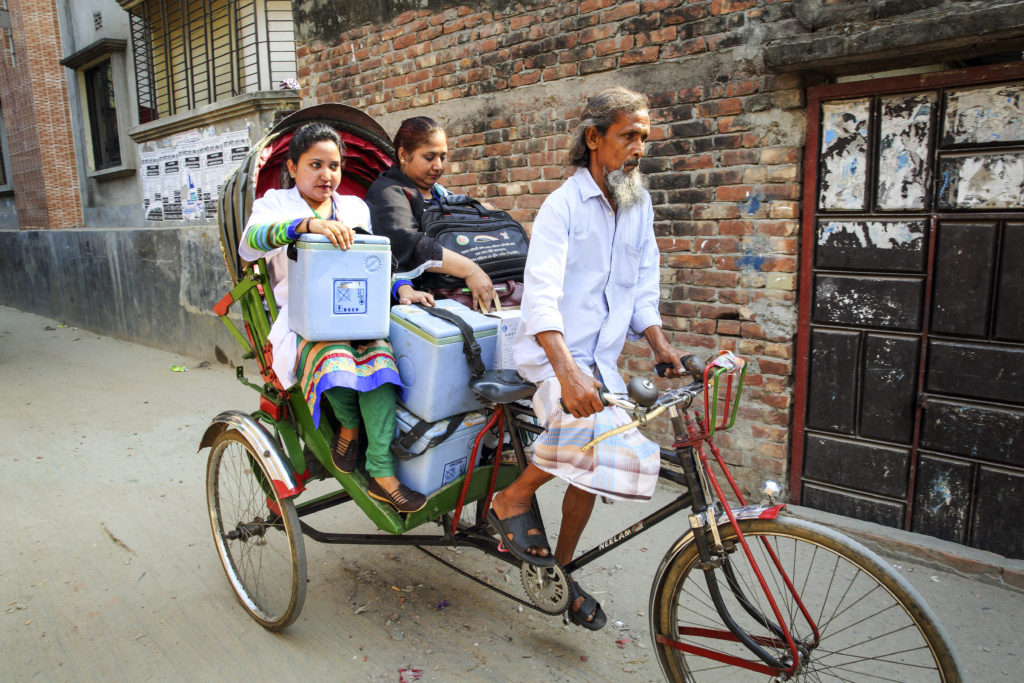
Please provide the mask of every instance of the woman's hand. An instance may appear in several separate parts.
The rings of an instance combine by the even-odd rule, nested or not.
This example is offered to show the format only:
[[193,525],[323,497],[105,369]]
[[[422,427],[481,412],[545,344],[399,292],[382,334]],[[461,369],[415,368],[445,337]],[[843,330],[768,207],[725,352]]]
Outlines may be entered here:
[[483,312],[488,312],[495,295],[492,281],[486,273],[478,265],[474,264],[474,268],[465,277],[466,286],[470,289],[474,301],[478,303]]
[[414,289],[411,285],[405,284],[399,286],[397,293],[399,304],[408,304],[419,303],[428,306],[434,306],[434,297],[428,292],[422,291]]
[[352,228],[339,221],[314,218],[307,219],[306,232],[325,235],[335,247],[346,250],[354,243],[355,234]]

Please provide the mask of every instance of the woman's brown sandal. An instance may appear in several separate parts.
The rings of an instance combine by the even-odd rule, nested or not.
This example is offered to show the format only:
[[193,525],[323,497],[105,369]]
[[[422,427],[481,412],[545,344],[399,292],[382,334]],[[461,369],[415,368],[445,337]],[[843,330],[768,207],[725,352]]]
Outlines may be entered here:
[[368,494],[373,498],[391,504],[398,511],[404,513],[416,512],[424,507],[427,499],[424,494],[413,491],[406,486],[400,483],[395,492],[389,493],[374,479],[370,479],[367,489]]
[[347,474],[351,473],[355,470],[358,460],[358,438],[348,439],[343,439],[340,428],[333,441],[331,448],[331,456],[334,466],[341,472]]

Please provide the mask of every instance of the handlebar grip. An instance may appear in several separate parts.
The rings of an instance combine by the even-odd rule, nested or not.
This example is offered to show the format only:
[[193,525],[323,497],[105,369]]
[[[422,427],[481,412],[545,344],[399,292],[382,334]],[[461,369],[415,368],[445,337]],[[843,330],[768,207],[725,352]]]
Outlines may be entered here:
[[[686,371],[690,374],[694,381],[699,382],[703,381],[703,372],[706,365],[702,359],[694,355],[688,355],[680,358],[681,363]],[[659,377],[666,377],[666,372],[674,366],[669,363],[659,363],[655,365],[655,370]]]
[[695,382],[699,382],[703,381],[705,368],[707,364],[705,360],[695,355],[687,355],[681,359],[684,368],[691,376]]
[[[598,394],[602,404],[606,406],[610,405],[606,399],[604,394],[609,391],[606,386],[602,385],[598,390]],[[561,410],[565,413],[570,415],[570,411],[568,409],[561,396],[558,400],[558,404]]]

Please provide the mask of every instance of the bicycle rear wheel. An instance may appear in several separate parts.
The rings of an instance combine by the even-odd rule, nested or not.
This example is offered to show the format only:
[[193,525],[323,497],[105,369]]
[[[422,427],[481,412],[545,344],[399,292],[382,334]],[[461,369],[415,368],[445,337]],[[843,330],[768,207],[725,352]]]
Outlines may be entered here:
[[222,433],[214,440],[209,457],[207,471],[207,499],[216,548],[230,583],[242,605],[256,621],[269,630],[278,631],[295,621],[303,607],[306,589],[306,561],[301,530],[293,499],[280,499],[270,482],[270,477],[251,445],[238,431],[230,430]]
[[[948,638],[935,616],[908,582],[867,548],[827,528],[788,517],[740,520],[740,528],[800,651],[800,665],[789,680],[886,681],[961,681],[959,668]],[[727,631],[713,604],[704,570],[700,570],[697,548],[693,542],[666,555],[652,588],[650,612],[652,637],[664,673],[672,681],[765,681],[769,676],[729,662],[728,656],[756,664],[764,663]],[[728,552],[724,568],[714,570],[727,608],[737,624],[779,661],[792,660],[790,649],[743,607],[736,595],[745,595],[756,612],[767,616],[773,625],[776,619],[731,525],[721,527],[723,544]],[[820,634],[818,639],[784,582],[783,572],[787,575]],[[736,589],[730,589],[725,569],[733,571]],[[677,648],[679,644],[705,651],[687,653]],[[782,571],[771,558],[766,547],[774,551]]]

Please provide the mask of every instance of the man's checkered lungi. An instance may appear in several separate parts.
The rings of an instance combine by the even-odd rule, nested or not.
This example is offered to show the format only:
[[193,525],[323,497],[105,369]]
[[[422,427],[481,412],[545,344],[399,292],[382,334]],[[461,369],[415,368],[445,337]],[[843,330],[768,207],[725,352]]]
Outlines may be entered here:
[[533,463],[542,470],[557,476],[582,489],[614,499],[631,500],[647,500],[653,495],[660,468],[660,447],[633,429],[601,442],[586,452],[580,451],[581,447],[598,435],[630,422],[628,414],[620,408],[609,406],[597,414],[584,418],[576,418],[562,410],[558,404],[562,390],[557,378],[549,378],[540,384],[533,398],[533,405],[540,424],[546,430],[536,439]]

